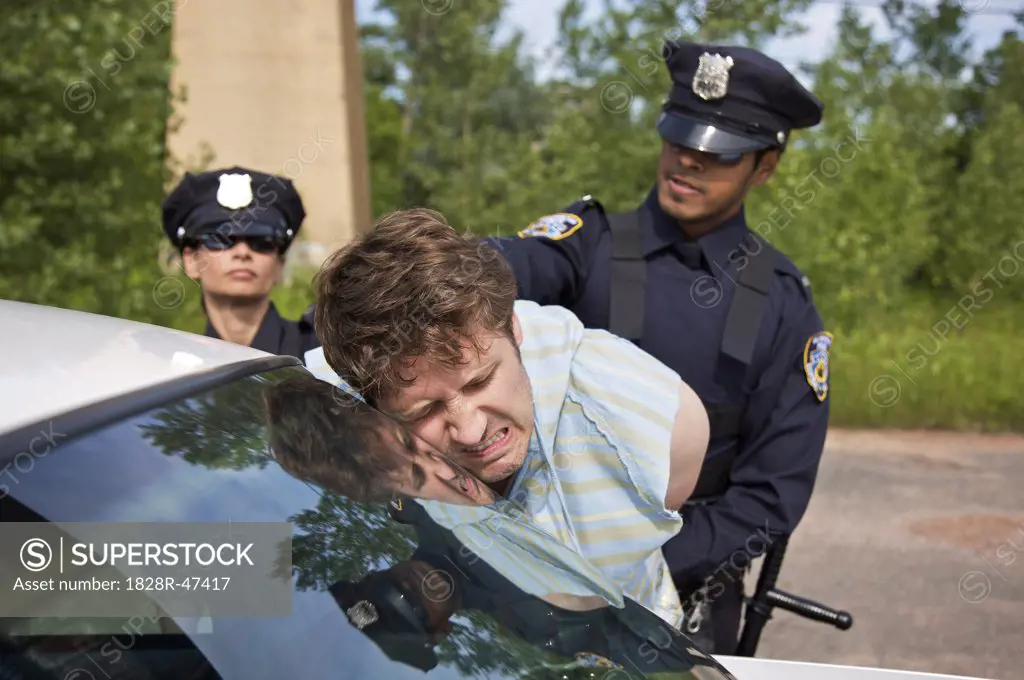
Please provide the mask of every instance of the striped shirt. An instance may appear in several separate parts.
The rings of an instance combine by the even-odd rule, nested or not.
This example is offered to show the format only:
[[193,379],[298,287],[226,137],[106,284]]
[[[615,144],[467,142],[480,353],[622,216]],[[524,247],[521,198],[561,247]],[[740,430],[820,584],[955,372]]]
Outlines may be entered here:
[[[509,502],[504,500],[489,506],[463,506],[422,499],[412,499],[403,501],[419,503],[436,523],[452,532],[469,552],[483,560],[523,591],[543,599],[555,594],[585,597],[600,596],[613,606],[624,607],[621,589],[607,578],[602,572],[582,558],[576,551],[554,539]],[[304,360],[307,369],[317,378],[331,384],[360,399],[360,395],[335,373],[326,362],[322,348],[317,348],[306,353]]]
[[671,434],[679,403],[680,376],[629,342],[602,330],[588,329],[567,309],[517,300],[515,309],[523,330],[522,359],[531,381],[535,408],[535,431],[524,466],[511,486],[508,497],[545,530],[583,555],[632,598],[677,627],[682,624],[682,607],[661,550],[663,545],[683,527],[680,514],[664,506],[669,480]]
[[516,512],[506,500],[490,506],[466,506],[421,499],[415,499],[436,523],[450,530],[468,551],[482,559],[520,589],[542,599],[555,595],[586,597],[599,596],[618,608],[624,606],[620,587],[610,581],[602,571],[585,560],[574,550],[556,540],[529,518]]
[[[533,389],[535,426],[524,465],[509,490],[508,500],[492,506],[457,506],[431,501],[418,500],[438,524],[453,531],[471,550],[526,591],[539,596],[546,593],[601,595],[617,606],[622,592],[678,628],[683,623],[682,607],[660,548],[683,527],[680,514],[663,506],[669,480],[671,432],[679,403],[680,376],[634,345],[603,330],[588,329],[567,309],[521,300],[514,304],[523,332],[522,359]],[[319,347],[305,355],[306,367],[317,377],[350,390],[328,366]],[[549,545],[550,536],[582,557],[599,572],[580,572],[582,560],[570,560]]]

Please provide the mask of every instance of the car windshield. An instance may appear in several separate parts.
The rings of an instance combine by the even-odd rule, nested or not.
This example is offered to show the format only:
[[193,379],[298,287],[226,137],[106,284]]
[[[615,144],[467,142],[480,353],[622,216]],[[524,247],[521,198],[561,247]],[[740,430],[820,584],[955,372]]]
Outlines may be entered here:
[[[7,480],[8,498],[0,497],[0,521],[70,522],[289,522],[292,526],[292,613],[290,617],[186,619],[161,615],[161,624],[139,637],[187,636],[209,666],[204,677],[401,678],[522,678],[731,678],[724,670],[663,621],[626,598],[586,562],[501,502],[480,503],[487,490],[384,416],[293,366],[233,380],[79,435],[61,433],[61,419],[49,423],[56,446],[26,462]],[[121,631],[122,620],[0,619],[1,658],[40,656],[60,636],[110,636]],[[327,446],[362,461],[363,478],[324,468],[301,477],[280,455],[289,450],[294,460]],[[94,653],[89,677],[115,677]],[[165,673],[122,677],[184,677],[169,670]],[[66,677],[52,661],[53,671],[37,677]],[[18,452],[0,450],[0,465]]]

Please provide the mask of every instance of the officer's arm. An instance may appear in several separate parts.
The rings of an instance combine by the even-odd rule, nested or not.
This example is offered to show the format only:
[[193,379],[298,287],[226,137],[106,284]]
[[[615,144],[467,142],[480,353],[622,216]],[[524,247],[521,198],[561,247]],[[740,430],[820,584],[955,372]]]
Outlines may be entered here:
[[664,507],[674,509],[680,508],[693,491],[696,485],[707,449],[709,438],[709,421],[705,407],[693,389],[685,383],[681,383],[679,394],[679,408],[673,426],[670,453],[670,472],[669,483]]
[[743,422],[741,436],[745,442],[731,470],[730,486],[722,498],[711,504],[684,508],[684,527],[665,547],[665,554],[673,572],[683,578],[700,578],[728,565],[743,567],[766,550],[768,542],[778,536],[792,533],[806,510],[814,485],[826,434],[830,399],[819,400],[804,370],[804,353],[810,339],[823,331],[822,320],[811,302],[800,298],[800,305],[791,294],[788,308],[794,311],[783,317],[783,325],[773,346],[773,360],[752,395]]
[[575,203],[563,213],[546,216],[530,224],[515,236],[489,238],[484,241],[497,249],[509,263],[515,272],[518,298],[533,301],[542,305],[559,305],[569,307],[578,297],[587,278],[596,244],[604,227],[603,211],[597,203],[589,201]]

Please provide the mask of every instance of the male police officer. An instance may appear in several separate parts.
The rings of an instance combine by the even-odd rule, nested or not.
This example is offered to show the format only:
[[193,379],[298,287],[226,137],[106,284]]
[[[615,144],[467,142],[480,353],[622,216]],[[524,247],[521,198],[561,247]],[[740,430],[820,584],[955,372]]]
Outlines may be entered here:
[[793,130],[819,124],[824,106],[779,63],[748,48],[668,42],[665,55],[674,85],[656,126],[663,140],[655,187],[637,210],[610,215],[589,195],[561,213],[539,219],[515,237],[493,240],[515,268],[520,298],[569,307],[588,326],[608,329],[631,340],[675,370],[698,393],[710,413],[711,439],[697,488],[683,509],[684,527],[663,549],[687,612],[687,631],[712,638],[714,652],[727,654],[735,651],[743,597],[742,572],[772,538],[792,532],[806,509],[815,479],[827,428],[830,334],[825,331],[805,278],[794,264],[747,228],[743,203],[747,192],[770,178]]
[[272,353],[303,358],[305,352],[318,346],[310,309],[297,323],[282,319],[270,299],[270,293],[282,276],[286,253],[306,216],[300,196],[289,179],[238,167],[187,175],[165,200],[163,206],[163,227],[170,241],[179,250],[186,274],[201,284],[204,309],[208,318],[205,334]]

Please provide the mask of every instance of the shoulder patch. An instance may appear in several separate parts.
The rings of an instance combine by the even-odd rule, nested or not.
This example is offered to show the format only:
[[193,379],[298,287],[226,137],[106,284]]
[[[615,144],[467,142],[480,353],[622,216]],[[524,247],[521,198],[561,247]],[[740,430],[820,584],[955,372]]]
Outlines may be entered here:
[[806,343],[803,355],[803,364],[806,380],[820,402],[824,401],[827,396],[829,388],[829,372],[830,352],[834,337],[830,332],[822,331],[811,336]]
[[561,240],[573,234],[583,226],[583,221],[581,217],[573,213],[556,213],[539,218],[517,234],[520,238],[533,237],[541,237],[553,240]]

